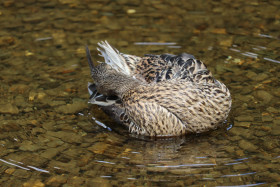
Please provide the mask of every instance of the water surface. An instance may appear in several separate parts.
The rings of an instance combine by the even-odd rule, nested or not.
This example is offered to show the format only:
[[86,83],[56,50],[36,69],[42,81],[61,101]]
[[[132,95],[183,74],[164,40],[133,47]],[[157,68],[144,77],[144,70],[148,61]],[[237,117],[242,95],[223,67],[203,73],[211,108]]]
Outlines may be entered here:
[[[279,1],[234,1],[224,0],[207,2],[198,0],[193,2],[158,0],[130,1],[122,0],[88,1],[66,0],[51,1],[43,0],[27,0],[23,1],[5,0],[0,3],[0,122],[0,186],[7,186],[111,186],[239,186],[277,186],[280,182],[280,114],[280,73],[280,41],[280,5]],[[83,47],[88,44],[96,61],[102,60],[94,49],[100,40],[107,40],[122,52],[136,55],[169,53],[174,54],[185,52],[192,54],[205,63],[215,76],[229,87],[233,98],[233,107],[227,123],[221,129],[201,135],[157,140],[141,139],[129,135],[126,129],[116,124],[97,107],[88,105],[87,82],[91,81]]]

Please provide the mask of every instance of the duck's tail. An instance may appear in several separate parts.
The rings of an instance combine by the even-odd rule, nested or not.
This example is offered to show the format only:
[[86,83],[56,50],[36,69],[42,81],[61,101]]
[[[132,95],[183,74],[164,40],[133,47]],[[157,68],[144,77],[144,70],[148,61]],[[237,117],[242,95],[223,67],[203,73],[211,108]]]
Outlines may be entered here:
[[103,41],[97,44],[101,47],[96,49],[101,52],[101,56],[103,56],[105,60],[105,63],[109,65],[117,71],[123,73],[127,75],[132,75],[136,66],[136,61],[137,61],[141,58],[131,55],[129,55],[121,53],[116,49],[111,46],[107,41],[103,42]]

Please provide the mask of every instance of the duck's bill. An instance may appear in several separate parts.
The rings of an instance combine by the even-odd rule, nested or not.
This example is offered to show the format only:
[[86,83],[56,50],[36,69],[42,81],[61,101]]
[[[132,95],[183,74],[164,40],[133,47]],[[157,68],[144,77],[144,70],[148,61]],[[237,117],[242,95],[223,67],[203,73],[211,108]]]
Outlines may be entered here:
[[96,85],[93,83],[88,83],[88,90],[90,97],[88,103],[93,104],[95,104],[101,106],[109,106],[120,102],[119,98],[116,96],[104,96],[104,95],[97,92]]

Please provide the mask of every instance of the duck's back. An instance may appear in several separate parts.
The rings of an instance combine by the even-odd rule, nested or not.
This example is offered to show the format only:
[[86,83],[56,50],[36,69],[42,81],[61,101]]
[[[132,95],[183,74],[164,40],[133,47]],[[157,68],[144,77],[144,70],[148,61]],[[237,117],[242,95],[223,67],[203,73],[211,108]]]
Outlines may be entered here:
[[197,59],[192,55],[185,53],[178,55],[165,54],[159,55],[154,55],[148,54],[143,57],[121,53],[116,49],[113,48],[106,42],[99,43],[100,49],[98,48],[105,60],[106,64],[108,64],[121,73],[128,75],[147,82],[147,83],[158,82],[173,79],[180,80],[178,79],[199,83],[212,83],[216,81],[212,76],[211,72],[207,68],[204,63]]
[[183,53],[179,55],[164,54],[162,55],[145,55],[145,57],[139,58],[136,60],[132,60],[133,58],[126,58],[131,61],[128,62],[132,75],[138,78],[140,77],[144,79],[147,83],[158,82],[175,79],[178,80],[184,80],[199,83],[213,83],[214,79],[210,71],[206,67],[200,60],[195,59],[195,57],[189,54]]

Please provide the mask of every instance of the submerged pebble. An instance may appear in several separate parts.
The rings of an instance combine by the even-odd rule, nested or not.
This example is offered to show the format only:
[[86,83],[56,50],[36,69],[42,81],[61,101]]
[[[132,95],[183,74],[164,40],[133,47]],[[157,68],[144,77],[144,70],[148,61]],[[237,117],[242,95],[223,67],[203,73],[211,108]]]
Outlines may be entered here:
[[46,185],[52,186],[56,187],[54,186],[62,186],[60,185],[66,183],[67,179],[65,176],[59,175],[55,175],[57,176],[53,176],[47,179],[46,181]]
[[275,136],[279,136],[280,134],[280,125],[278,124],[276,125],[275,125],[272,127],[271,134]]
[[254,96],[265,104],[268,104],[273,98],[273,96],[268,92],[264,90],[260,90],[256,91],[254,95],[256,95]]
[[242,115],[235,117],[235,120],[242,122],[250,122],[254,120],[253,116],[249,115]]
[[41,147],[41,146],[34,143],[30,141],[26,140],[24,140],[21,144],[19,148],[20,150],[25,151],[36,151],[42,148]]
[[45,187],[45,184],[43,183],[39,180],[38,179],[36,180],[30,179],[32,180],[30,180],[26,182],[24,182],[22,186],[25,187]]
[[19,112],[19,110],[17,106],[10,104],[12,103],[9,103],[5,104],[0,104],[0,113],[7,114],[18,114]]
[[58,131],[60,132],[47,131],[46,133],[47,135],[59,138],[64,141],[66,142],[73,143],[81,143],[83,138],[78,134],[76,133],[70,132]]
[[236,127],[242,127],[249,128],[251,125],[251,123],[246,121],[242,122],[244,121],[239,122],[241,121],[235,121],[234,124]]
[[88,150],[93,152],[94,153],[99,154],[103,154],[105,151],[110,145],[103,142],[98,142],[96,143],[92,146],[88,148]]
[[252,152],[256,152],[258,151],[258,147],[252,143],[246,140],[242,139],[243,140],[240,140],[238,144],[239,144],[239,147],[245,151]]
[[67,114],[76,113],[87,107],[87,103],[83,100],[73,100],[73,103],[72,104],[68,104],[60,106],[55,109],[58,113],[59,112]]

